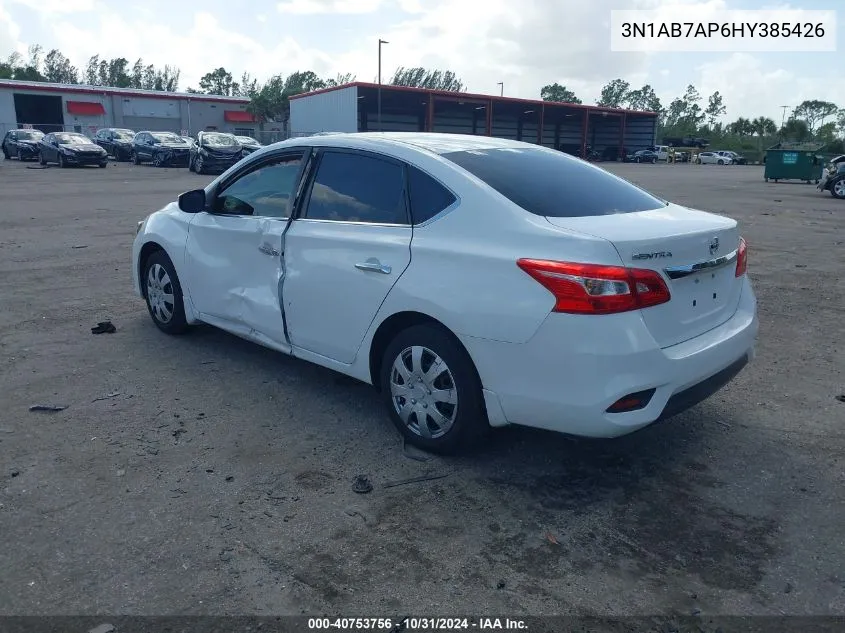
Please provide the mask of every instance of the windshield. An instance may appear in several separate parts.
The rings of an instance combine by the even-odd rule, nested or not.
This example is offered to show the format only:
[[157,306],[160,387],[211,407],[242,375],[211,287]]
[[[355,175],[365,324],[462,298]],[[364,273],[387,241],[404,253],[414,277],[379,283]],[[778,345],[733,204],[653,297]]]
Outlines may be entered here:
[[156,141],[171,143],[182,143],[183,141],[180,136],[173,133],[167,133],[157,132],[151,134]]
[[29,130],[25,131],[18,132],[18,140],[39,140],[44,137],[44,133],[38,130]]
[[133,131],[120,129],[121,130],[114,130],[113,133],[114,138],[124,140],[132,140],[136,134]]
[[211,133],[209,134],[204,134],[202,138],[204,144],[214,146],[233,146],[238,144],[234,136],[220,133]]
[[664,202],[630,183],[586,162],[561,152],[530,148],[507,148],[503,149],[484,149],[444,153],[442,157],[451,161],[478,178],[507,198],[527,211],[537,215],[549,217],[579,217],[618,214],[657,209],[665,206]]
[[91,144],[91,141],[86,137],[82,135],[65,133],[66,134],[56,134],[55,137],[58,143],[64,145],[72,145]]

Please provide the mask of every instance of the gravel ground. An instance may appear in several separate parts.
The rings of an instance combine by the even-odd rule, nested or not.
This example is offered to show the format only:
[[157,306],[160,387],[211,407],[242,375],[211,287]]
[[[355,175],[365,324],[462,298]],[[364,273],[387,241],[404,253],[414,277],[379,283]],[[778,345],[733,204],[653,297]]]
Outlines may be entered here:
[[[586,441],[518,428],[503,429],[484,450],[460,458],[409,458],[370,387],[204,326],[181,338],[161,335],[130,288],[130,248],[136,221],[184,191],[209,181],[186,170],[111,164],[108,169],[34,169],[32,163],[0,162],[0,536],[0,614],[289,614],[329,612],[360,615],[439,614],[845,614],[845,505],[843,501],[845,413],[842,353],[845,293],[844,203],[806,184],[764,183],[760,167],[613,165],[608,168],[680,203],[736,217],[750,245],[750,273],[758,294],[761,324],[758,358],[730,386],[699,406],[664,423],[615,441]],[[375,488],[367,496],[353,493],[351,483],[357,474],[367,474]],[[114,334],[92,335],[89,328],[108,318],[118,327]],[[394,481],[430,475],[440,479],[389,487]],[[28,411],[35,404],[67,406],[57,413]]]

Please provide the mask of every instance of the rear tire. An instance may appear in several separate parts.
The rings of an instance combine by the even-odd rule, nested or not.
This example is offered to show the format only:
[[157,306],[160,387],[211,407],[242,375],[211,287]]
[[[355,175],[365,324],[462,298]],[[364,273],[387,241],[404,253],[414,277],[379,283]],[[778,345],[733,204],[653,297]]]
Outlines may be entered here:
[[170,259],[164,251],[159,250],[152,253],[143,264],[140,281],[142,285],[148,310],[156,326],[162,331],[168,334],[180,334],[188,329],[184,308],[182,289],[173,265]]
[[724,160],[720,159],[716,162],[720,165],[724,165]]
[[442,454],[453,453],[480,442],[490,430],[483,398],[481,383],[471,358],[451,333],[436,324],[419,324],[400,332],[387,347],[383,355],[380,378],[381,394],[393,423],[407,442],[421,449]]
[[101,168],[106,168],[108,164],[107,162],[104,162],[97,165]]
[[58,166],[61,168],[66,168],[67,166],[63,155],[62,154],[58,154]]
[[17,150],[17,158],[20,162],[24,162],[24,159],[22,150],[19,147]]
[[131,155],[131,159],[135,166],[136,165],[140,165],[141,163],[140,159],[136,152],[132,151]]
[[4,144],[2,151],[2,152],[5,159],[8,160],[10,159],[10,155],[7,149]]
[[44,157],[43,153],[39,151],[38,159],[41,166],[46,167],[47,165],[47,161]]
[[652,164],[656,164],[657,163],[657,159],[655,158],[654,157],[651,161]]

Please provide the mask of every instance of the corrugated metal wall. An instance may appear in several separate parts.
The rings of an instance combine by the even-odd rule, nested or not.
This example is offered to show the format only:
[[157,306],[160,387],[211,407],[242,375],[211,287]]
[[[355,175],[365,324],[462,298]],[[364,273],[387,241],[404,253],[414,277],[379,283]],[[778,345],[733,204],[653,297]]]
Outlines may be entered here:
[[358,90],[356,86],[351,86],[346,88],[310,95],[306,97],[290,100],[290,128],[291,136],[299,136],[313,134],[319,132],[358,132]]

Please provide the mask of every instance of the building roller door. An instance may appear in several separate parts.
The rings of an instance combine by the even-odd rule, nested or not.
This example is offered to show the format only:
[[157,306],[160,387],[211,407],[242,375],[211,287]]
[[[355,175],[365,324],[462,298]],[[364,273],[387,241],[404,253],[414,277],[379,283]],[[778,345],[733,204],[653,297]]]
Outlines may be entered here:
[[168,117],[152,117],[124,116],[122,125],[119,127],[128,128],[136,131],[168,131],[178,133],[180,132],[180,120]]

